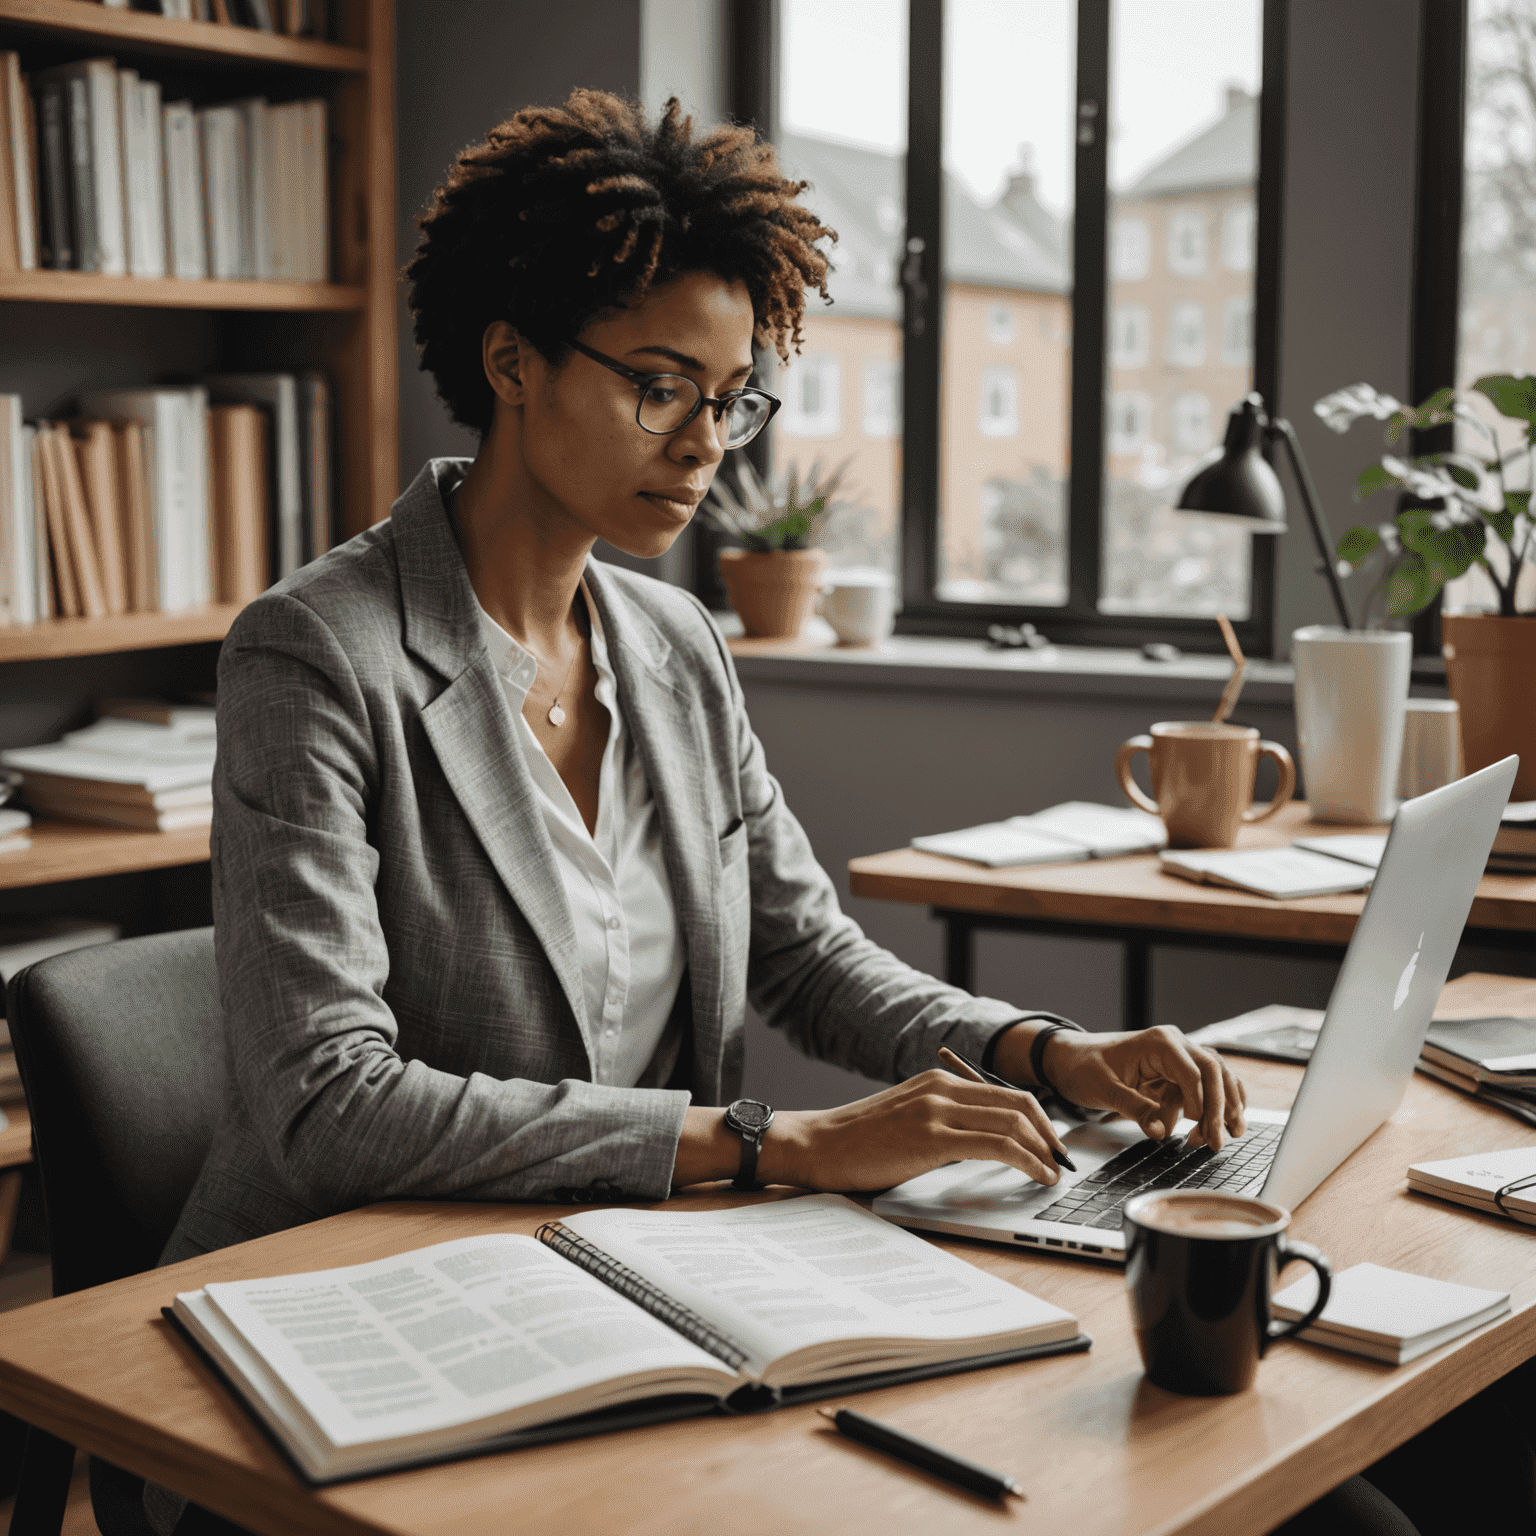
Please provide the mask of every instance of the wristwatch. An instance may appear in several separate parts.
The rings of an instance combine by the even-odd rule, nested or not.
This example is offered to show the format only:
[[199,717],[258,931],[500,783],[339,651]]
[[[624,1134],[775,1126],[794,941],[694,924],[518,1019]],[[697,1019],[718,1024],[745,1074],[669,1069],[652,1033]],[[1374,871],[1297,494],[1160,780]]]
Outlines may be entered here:
[[725,1126],[742,1137],[742,1159],[733,1187],[739,1190],[754,1191],[762,1188],[756,1177],[757,1164],[765,1134],[773,1122],[774,1112],[770,1106],[760,1101],[745,1098],[734,1101],[725,1112]]

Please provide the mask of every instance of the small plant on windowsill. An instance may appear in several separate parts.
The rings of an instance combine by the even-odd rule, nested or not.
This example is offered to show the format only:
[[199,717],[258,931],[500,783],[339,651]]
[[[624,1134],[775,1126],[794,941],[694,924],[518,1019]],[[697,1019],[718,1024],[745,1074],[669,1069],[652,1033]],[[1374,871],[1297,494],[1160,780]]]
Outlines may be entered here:
[[700,510],[706,522],[746,547],[719,551],[720,571],[730,599],[749,637],[791,638],[799,634],[819,592],[826,567],[826,551],[813,547],[814,541],[844,503],[835,498],[848,468],[848,459],[824,475],[818,460],[802,478],[796,466],[765,480],[744,457],[737,464],[737,486],[734,493],[719,480]]

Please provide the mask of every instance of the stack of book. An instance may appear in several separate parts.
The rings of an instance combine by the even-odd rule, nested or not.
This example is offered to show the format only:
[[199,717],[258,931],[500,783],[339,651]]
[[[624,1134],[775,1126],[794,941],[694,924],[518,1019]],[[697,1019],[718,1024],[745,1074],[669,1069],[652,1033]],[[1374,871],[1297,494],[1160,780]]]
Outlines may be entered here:
[[120,276],[325,282],[328,273],[327,104],[319,99],[272,103],[261,97],[195,108],[189,101],[162,103],[160,85],[105,57],[42,69],[30,81],[21,73],[19,54],[0,52],[0,270],[66,269]]
[[215,753],[213,709],[191,707],[169,711],[164,723],[109,714],[51,744],[0,751],[0,764],[22,773],[22,793],[35,811],[50,816],[131,830],[170,831],[208,825],[211,821],[211,782]]
[[100,617],[131,612],[176,611],[212,601],[243,604],[265,589],[272,574],[287,575],[330,547],[332,514],[331,394],[321,374],[215,376],[203,386],[106,391],[82,396],[82,419],[25,422],[19,395],[0,395],[0,626],[56,617]]
[[1487,867],[1488,873],[1536,877],[1536,801],[1507,803],[1494,840]]
[[1487,1101],[1527,1123],[1536,1125],[1536,1018],[1492,1017],[1461,1020],[1437,1020],[1431,1025],[1417,1065],[1420,1071],[1471,1095]]
[[[336,40],[334,0],[146,0],[138,9],[154,10],[171,19],[200,21],[245,27],[265,32]],[[104,4],[121,9],[130,9],[130,0],[101,0]]]

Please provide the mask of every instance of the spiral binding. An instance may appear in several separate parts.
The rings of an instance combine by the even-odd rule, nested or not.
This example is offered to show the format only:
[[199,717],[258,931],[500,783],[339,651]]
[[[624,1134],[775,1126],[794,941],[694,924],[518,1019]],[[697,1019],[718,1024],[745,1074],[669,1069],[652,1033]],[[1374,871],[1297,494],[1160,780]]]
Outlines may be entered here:
[[690,1341],[738,1371],[750,1356],[736,1341],[634,1271],[621,1264],[596,1245],[556,1223],[545,1223],[535,1232],[535,1237],[668,1325]]

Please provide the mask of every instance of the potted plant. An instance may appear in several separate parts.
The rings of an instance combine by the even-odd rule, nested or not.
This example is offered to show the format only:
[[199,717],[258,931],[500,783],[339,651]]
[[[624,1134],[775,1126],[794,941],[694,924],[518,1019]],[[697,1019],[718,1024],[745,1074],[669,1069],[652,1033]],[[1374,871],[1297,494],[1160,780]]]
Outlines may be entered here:
[[736,492],[718,481],[700,510],[706,521],[746,547],[721,549],[718,562],[728,596],[749,637],[790,638],[799,635],[820,591],[827,561],[825,550],[812,547],[815,538],[842,503],[833,499],[847,469],[847,460],[823,477],[818,459],[802,480],[795,465],[765,481],[744,457],[739,461]]
[[1338,555],[1353,570],[1373,563],[1379,571],[1366,609],[1378,622],[1419,612],[1439,597],[1445,583],[1477,566],[1488,576],[1498,596],[1498,613],[1445,613],[1442,628],[1448,684],[1460,711],[1466,768],[1471,772],[1516,751],[1522,760],[1513,793],[1516,799],[1536,799],[1536,611],[1516,608],[1521,579],[1528,562],[1536,561],[1536,526],[1529,507],[1536,462],[1536,376],[1489,375],[1471,387],[1520,433],[1513,447],[1466,395],[1447,386],[1414,408],[1361,383],[1323,397],[1313,408],[1326,425],[1342,434],[1364,415],[1386,422],[1386,443],[1395,448],[1407,429],[1459,424],[1463,440],[1478,451],[1450,451],[1411,458],[1388,452],[1361,471],[1354,494],[1359,501],[1390,487],[1426,504],[1401,510],[1377,524],[1352,527],[1338,540]]

